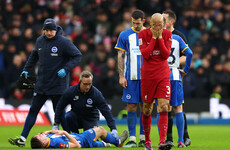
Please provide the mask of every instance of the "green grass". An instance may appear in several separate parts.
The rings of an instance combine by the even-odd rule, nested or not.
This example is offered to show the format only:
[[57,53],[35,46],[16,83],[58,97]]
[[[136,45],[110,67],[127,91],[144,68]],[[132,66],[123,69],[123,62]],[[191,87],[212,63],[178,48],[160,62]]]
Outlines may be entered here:
[[[230,132],[230,126],[225,126],[217,125],[219,126],[209,125],[189,125],[189,134],[192,141],[192,145],[184,149],[189,150],[226,150],[230,149],[230,144],[229,140]],[[20,135],[20,133],[23,127],[21,126],[0,126],[0,150],[18,150],[19,148],[8,143],[7,139],[10,137],[15,137],[16,135]],[[31,149],[30,146],[30,138],[34,135],[41,132],[42,131],[49,130],[53,127],[49,126],[34,126],[31,131],[29,136],[25,147],[19,149]],[[152,126],[151,133],[151,137],[152,143],[154,150],[158,149],[157,148],[158,143],[159,139],[158,132],[156,126]],[[117,127],[119,132],[120,134],[124,129],[128,129],[126,125],[118,125]],[[177,137],[177,133],[176,126],[174,126],[173,129],[174,138],[174,142],[176,145]],[[120,149],[113,146],[110,148],[95,148],[98,150],[103,150],[107,149],[111,150]],[[139,150],[143,150],[143,148],[133,148],[131,149]],[[103,126],[108,130],[110,129],[106,126]],[[180,149],[176,147],[175,147],[171,149]],[[137,132],[139,129],[139,127],[137,127]]]

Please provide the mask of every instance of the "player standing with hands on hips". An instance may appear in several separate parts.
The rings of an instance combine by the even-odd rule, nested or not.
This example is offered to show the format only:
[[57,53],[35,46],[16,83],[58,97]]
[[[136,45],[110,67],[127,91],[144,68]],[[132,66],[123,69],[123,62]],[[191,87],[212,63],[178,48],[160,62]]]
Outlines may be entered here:
[[136,140],[136,128],[137,116],[136,111],[139,104],[141,110],[140,117],[140,141],[138,145],[140,147],[144,147],[145,139],[142,122],[142,110],[143,102],[141,96],[141,74],[140,72],[142,64],[142,58],[138,43],[138,35],[141,30],[146,29],[143,25],[145,21],[144,16],[144,12],[140,10],[135,10],[132,14],[132,22],[133,26],[131,28],[124,31],[120,33],[118,41],[115,47],[118,51],[118,60],[119,82],[123,88],[123,92],[122,101],[127,102],[127,121],[129,132],[129,142],[123,147],[129,148],[133,147],[137,147]]
[[165,142],[166,135],[167,131],[168,121],[168,115],[170,96],[171,91],[170,88],[170,71],[167,60],[170,54],[172,41],[172,33],[165,29],[163,29],[165,21],[163,17],[160,13],[156,13],[152,15],[150,22],[151,27],[147,29],[143,30],[139,33],[139,45],[143,58],[143,65],[141,69],[141,85],[143,104],[143,113],[142,117],[143,125],[145,136],[145,150],[153,150],[151,143],[150,135],[151,123],[151,114],[153,109],[153,105],[154,99],[157,99],[159,106],[159,119],[158,123],[160,135],[159,150],[167,150],[171,148]]
[[[38,61],[38,72],[32,101],[29,112],[25,121],[24,127],[22,132],[20,138],[9,138],[8,140],[12,145],[16,145],[20,147],[25,147],[26,139],[31,129],[35,123],[37,116],[40,110],[46,101],[47,99],[51,99],[53,104],[53,110],[55,110],[57,104],[64,90],[68,87],[69,79],[69,74],[76,65],[80,62],[81,58],[81,53],[75,45],[68,39],[62,35],[63,30],[58,24],[57,26],[54,19],[49,18],[45,20],[43,26],[44,34],[37,38],[34,48],[25,66],[21,75],[25,75],[26,79],[28,77],[29,73]],[[65,112],[63,110],[62,121],[62,126],[64,130],[68,130],[64,116]]]

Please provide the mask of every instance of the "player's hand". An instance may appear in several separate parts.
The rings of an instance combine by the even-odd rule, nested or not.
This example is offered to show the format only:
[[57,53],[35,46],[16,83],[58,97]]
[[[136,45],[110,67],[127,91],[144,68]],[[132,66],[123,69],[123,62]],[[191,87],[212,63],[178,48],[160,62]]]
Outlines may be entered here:
[[23,71],[20,75],[21,76],[25,75],[26,80],[28,76],[28,72],[27,71]]
[[158,34],[159,34],[157,30],[155,28],[151,27],[150,30],[152,33],[152,38],[157,39],[158,38]]
[[57,135],[66,135],[66,131],[60,130],[54,130],[54,133]]
[[61,69],[57,72],[58,76],[58,77],[63,78],[66,76],[66,72],[65,69]]
[[114,128],[111,132],[112,135],[118,140],[119,140],[119,136],[117,130],[115,129]]
[[124,76],[120,76],[119,83],[123,88],[126,88],[127,86],[127,81],[125,77]]
[[158,32],[158,39],[161,39],[162,37],[163,28],[161,28]]
[[188,74],[183,71],[185,70],[179,69],[180,72],[182,77],[184,77],[184,76]]
[[53,125],[52,130],[59,130],[59,125]]
[[45,131],[44,134],[47,135],[51,133],[56,133],[54,131],[56,130],[48,130],[50,131]]

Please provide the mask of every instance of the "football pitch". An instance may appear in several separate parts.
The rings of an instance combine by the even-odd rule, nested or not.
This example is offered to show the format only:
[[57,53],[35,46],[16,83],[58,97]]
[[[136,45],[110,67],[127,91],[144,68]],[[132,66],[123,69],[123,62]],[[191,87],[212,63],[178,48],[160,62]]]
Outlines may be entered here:
[[[230,150],[230,126],[225,125],[189,125],[188,128],[189,133],[192,143],[189,147],[184,148],[184,149],[189,150]],[[10,137],[14,137],[18,135],[19,135],[22,130],[23,126],[0,126],[0,150],[10,150],[27,149],[31,149],[30,146],[30,141],[31,137],[38,133],[48,130],[49,130],[53,127],[51,126],[34,126],[31,131],[27,140],[26,146],[24,148],[20,148],[16,146],[14,146],[8,143],[7,139]],[[151,137],[153,148],[155,150],[157,150],[157,147],[159,139],[157,127],[154,125],[151,130]],[[110,147],[102,148],[92,148],[98,150],[103,150],[107,149],[111,150],[124,149],[129,149],[142,150],[145,148],[118,148],[114,146]],[[176,126],[173,127],[174,142],[176,146],[171,149],[180,149],[182,148],[177,148],[177,133]],[[127,125],[117,125],[118,131],[120,135],[123,130],[127,129]],[[104,125],[105,128],[108,132],[109,128],[108,127]],[[139,130],[139,127],[137,127],[137,131]],[[136,141],[139,141],[138,137]],[[139,132],[136,134],[139,135]],[[125,143],[128,141],[127,139]]]

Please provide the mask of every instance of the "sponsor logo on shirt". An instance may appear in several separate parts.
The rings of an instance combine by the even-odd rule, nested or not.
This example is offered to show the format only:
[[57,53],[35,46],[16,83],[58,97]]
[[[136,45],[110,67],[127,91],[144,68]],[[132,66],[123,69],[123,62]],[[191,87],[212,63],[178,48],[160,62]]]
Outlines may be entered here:
[[75,96],[73,100],[75,101],[79,99],[79,96]]
[[152,51],[153,52],[149,55],[151,56],[156,55],[160,55],[160,53],[161,55],[160,50],[156,50]]
[[131,48],[132,53],[136,54],[140,54],[141,56],[141,52],[139,48],[139,47],[135,48]]
[[86,104],[86,107],[94,107],[92,105]]

